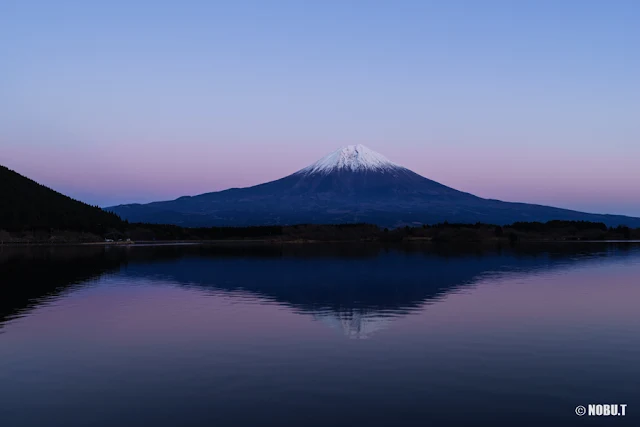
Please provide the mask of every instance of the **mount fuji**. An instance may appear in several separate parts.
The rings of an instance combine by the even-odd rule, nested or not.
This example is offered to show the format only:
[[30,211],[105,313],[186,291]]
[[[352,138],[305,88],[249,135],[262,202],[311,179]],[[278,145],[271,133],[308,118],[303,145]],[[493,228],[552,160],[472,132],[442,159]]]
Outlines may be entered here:
[[362,145],[350,145],[333,152],[309,166],[281,179],[246,188],[236,188],[194,196],[185,196],[171,201],[113,206],[107,209],[132,222],[167,223],[190,227],[213,226],[282,225],[305,223],[319,223],[326,224],[366,222],[388,227],[395,227],[409,224],[458,223],[475,223],[508,224],[519,221],[577,220],[603,222],[609,226],[625,225],[640,228],[640,218],[612,215],[588,214],[570,210],[523,203],[513,203],[481,198],[435,182],[391,161],[382,155]]

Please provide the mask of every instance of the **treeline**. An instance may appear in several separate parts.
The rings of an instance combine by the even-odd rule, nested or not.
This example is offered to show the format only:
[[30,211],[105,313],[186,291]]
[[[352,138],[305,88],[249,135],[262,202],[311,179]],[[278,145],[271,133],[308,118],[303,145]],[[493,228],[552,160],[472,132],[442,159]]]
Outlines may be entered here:
[[60,243],[111,241],[155,242],[164,241],[224,241],[255,240],[271,242],[286,242],[377,241],[381,242],[428,241],[436,243],[477,242],[503,241],[513,243],[524,241],[591,241],[640,239],[640,229],[631,229],[627,227],[608,227],[604,224],[579,221],[551,221],[546,223],[522,222],[504,226],[479,223],[468,224],[445,223],[433,225],[409,226],[391,229],[369,224],[350,224],[330,225],[304,224],[288,226],[219,227],[199,228],[185,228],[173,225],[145,224],[133,224],[123,223],[123,227],[111,229],[101,235],[84,232],[32,232],[10,233],[0,231],[0,242],[33,243],[39,242]]
[[220,240],[310,240],[329,241],[352,240],[376,240],[381,232],[379,227],[369,224],[345,224],[331,225],[305,224],[286,226],[219,227],[185,228],[173,225],[168,225],[137,223],[131,223],[125,231],[113,230],[105,235],[107,239],[117,241],[129,239],[133,241],[197,241]]
[[519,222],[504,226],[479,223],[472,224],[444,223],[432,225],[408,226],[390,229],[364,223],[327,225],[319,224],[304,224],[285,226],[220,227],[198,228],[187,228],[171,225],[145,224],[131,224],[123,231],[114,230],[106,236],[113,240],[130,239],[134,241],[215,240],[240,240],[244,239],[298,241],[368,241],[373,240],[390,241],[413,240],[428,240],[437,242],[462,241],[508,240],[513,242],[524,240],[617,240],[640,239],[640,230],[622,226],[614,228],[608,227],[603,223],[580,221],[550,221],[545,223],[535,222]]
[[626,226],[609,227],[605,224],[600,222],[576,221],[561,221],[555,220],[544,223],[536,222],[516,222],[510,226],[514,231],[529,233],[537,233],[549,235],[560,234],[567,236],[577,236],[588,237],[592,240],[596,240],[616,238],[630,239],[635,235],[638,237],[637,233],[640,229],[636,230]]
[[591,241],[640,239],[640,229],[633,229],[624,226],[608,227],[604,223],[583,221],[561,221],[555,220],[547,222],[517,222],[513,224],[501,226],[481,223],[469,224],[444,223],[419,227],[405,227],[401,229],[387,230],[383,235],[383,239],[392,240],[415,240],[422,239],[437,242],[478,242],[494,240],[506,240],[514,243],[520,241]]
[[547,222],[518,222],[504,226],[481,223],[468,224],[447,222],[431,225],[406,226],[390,229],[367,223],[335,224],[311,224],[234,227],[212,227],[188,228],[172,225],[138,223],[126,224],[123,228],[111,230],[105,237],[113,239],[126,239],[147,241],[154,240],[211,240],[280,238],[288,240],[391,240],[421,238],[439,241],[454,240],[485,240],[493,238],[515,240],[595,240],[640,239],[640,229],[632,229],[626,226],[610,227],[600,222],[554,220]]
[[186,241],[191,240],[215,240],[238,239],[259,239],[282,236],[284,227],[278,226],[224,227],[188,228],[172,225],[136,223],[132,223],[127,226],[125,230],[113,230],[104,237],[114,240],[130,239],[134,241],[153,241],[164,240],[169,241],[182,240]]
[[117,215],[104,211],[98,207],[86,204],[54,191],[0,165],[0,229],[10,232],[30,232],[34,233],[50,232],[59,230],[91,233],[102,235],[114,228],[123,229],[127,226]]

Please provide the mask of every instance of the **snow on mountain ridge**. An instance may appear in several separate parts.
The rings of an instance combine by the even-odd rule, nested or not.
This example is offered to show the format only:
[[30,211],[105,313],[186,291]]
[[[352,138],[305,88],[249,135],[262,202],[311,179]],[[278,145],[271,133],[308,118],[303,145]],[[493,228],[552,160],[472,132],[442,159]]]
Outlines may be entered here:
[[331,153],[309,166],[298,172],[307,174],[314,173],[328,173],[336,170],[345,169],[355,172],[358,171],[383,171],[402,167],[392,162],[382,155],[360,144],[357,145],[350,145],[337,150]]

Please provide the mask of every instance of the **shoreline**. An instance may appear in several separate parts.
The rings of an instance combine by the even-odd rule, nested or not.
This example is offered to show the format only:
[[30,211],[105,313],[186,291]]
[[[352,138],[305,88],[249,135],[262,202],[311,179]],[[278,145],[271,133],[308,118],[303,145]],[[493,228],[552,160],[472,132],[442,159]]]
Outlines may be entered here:
[[63,242],[59,243],[43,242],[5,242],[0,245],[0,249],[6,247],[58,247],[81,246],[106,247],[138,247],[163,246],[220,245],[246,246],[259,245],[294,245],[299,244],[303,245],[328,244],[352,244],[356,243],[367,244],[404,244],[419,243],[439,245],[459,245],[506,244],[511,245],[516,244],[545,244],[568,243],[592,243],[639,244],[640,240],[636,239],[624,240],[615,239],[611,240],[586,240],[564,239],[541,239],[523,240],[513,243],[505,239],[495,239],[474,241],[462,240],[438,241],[426,238],[411,238],[397,241],[388,241],[377,239],[331,240],[296,239],[290,240],[258,239],[201,240],[175,240],[124,242]]

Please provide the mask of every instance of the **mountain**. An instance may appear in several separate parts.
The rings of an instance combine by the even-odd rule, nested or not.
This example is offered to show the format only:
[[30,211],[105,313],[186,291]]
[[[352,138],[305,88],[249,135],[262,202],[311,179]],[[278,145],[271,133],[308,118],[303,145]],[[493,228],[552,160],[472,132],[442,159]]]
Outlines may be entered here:
[[440,184],[392,162],[382,155],[362,145],[352,145],[337,150],[309,166],[278,180],[246,188],[235,188],[191,197],[187,196],[171,201],[114,206],[106,209],[134,222],[169,223],[185,226],[234,226],[309,223],[343,223],[364,222],[393,227],[416,223],[430,224],[443,222],[507,224],[520,221],[579,220],[602,222],[610,226],[626,225],[632,227],[640,227],[640,218],[612,215],[590,214],[544,206],[485,199]]
[[71,230],[102,233],[112,227],[118,227],[122,225],[122,221],[114,214],[75,200],[37,183],[3,166],[0,166],[0,230],[12,231],[35,230]]

